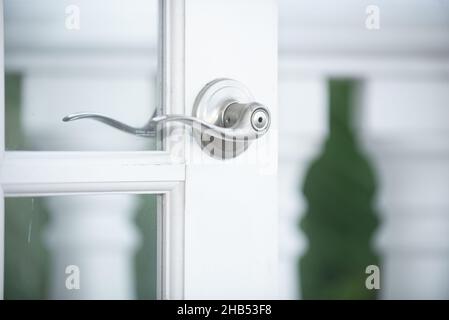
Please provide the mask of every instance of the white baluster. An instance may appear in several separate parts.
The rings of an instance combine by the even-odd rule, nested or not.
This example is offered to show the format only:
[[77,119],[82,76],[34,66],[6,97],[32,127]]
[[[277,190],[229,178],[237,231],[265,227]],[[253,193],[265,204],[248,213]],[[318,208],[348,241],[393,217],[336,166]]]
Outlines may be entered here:
[[[132,222],[137,205],[135,197],[127,195],[107,195],[105,196],[84,196],[54,197],[46,199],[45,203],[51,214],[46,238],[51,254],[51,269],[50,298],[59,299],[127,299],[136,298],[134,263],[135,250],[139,240],[134,226]],[[79,270],[79,290],[74,289],[70,276],[75,274],[67,266],[76,266]]]
[[280,299],[300,299],[299,259],[306,249],[306,240],[300,231],[299,223],[306,209],[306,203],[301,190],[307,170],[314,157],[318,155],[323,139],[327,132],[327,93],[326,80],[322,78],[301,78],[296,74],[289,74],[281,71],[279,94],[280,100],[280,126],[279,143],[280,147],[279,170],[280,238]]

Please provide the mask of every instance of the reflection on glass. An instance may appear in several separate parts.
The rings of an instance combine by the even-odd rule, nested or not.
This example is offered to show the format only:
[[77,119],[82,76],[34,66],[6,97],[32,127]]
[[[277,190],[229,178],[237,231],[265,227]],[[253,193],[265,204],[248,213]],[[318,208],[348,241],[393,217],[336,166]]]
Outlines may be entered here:
[[157,249],[157,195],[83,195],[81,196],[62,196],[35,198],[6,198],[5,269],[5,299],[156,299]]
[[7,146],[7,150],[84,150],[104,151],[121,150],[154,150],[157,144],[155,139],[135,137],[91,121],[64,123],[61,119],[68,114],[87,111],[105,114],[136,126],[145,124],[158,104],[157,63],[158,13],[156,0],[135,0],[131,1],[117,0],[42,0],[38,1],[18,0],[5,0],[5,42]]

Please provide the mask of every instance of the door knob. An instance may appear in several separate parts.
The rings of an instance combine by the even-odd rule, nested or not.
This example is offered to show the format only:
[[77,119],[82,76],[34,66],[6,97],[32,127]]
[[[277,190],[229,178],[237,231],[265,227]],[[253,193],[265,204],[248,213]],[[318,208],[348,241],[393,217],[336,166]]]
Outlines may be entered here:
[[[192,127],[196,132],[196,138],[203,148],[214,149],[213,155],[225,158],[234,157],[248,148],[248,143],[262,136],[269,130],[271,119],[269,109],[258,102],[254,102],[254,98],[246,87],[238,81],[230,79],[217,79],[207,84],[199,93],[194,103],[192,116],[174,114],[158,115],[154,114],[148,122],[142,127],[134,127],[100,114],[92,113],[78,113],[65,116],[62,121],[66,122],[83,119],[90,119],[98,121],[125,132],[138,136],[151,137],[155,135],[159,126],[170,122],[181,123]],[[235,144],[231,152],[224,151],[224,144],[230,142]]]

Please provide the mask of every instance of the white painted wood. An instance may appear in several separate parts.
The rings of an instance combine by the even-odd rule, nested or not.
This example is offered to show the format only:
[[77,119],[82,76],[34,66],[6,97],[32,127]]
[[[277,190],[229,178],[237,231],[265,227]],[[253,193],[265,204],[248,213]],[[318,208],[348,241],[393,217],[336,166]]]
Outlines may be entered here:
[[161,208],[159,212],[159,222],[160,226],[158,230],[161,244],[158,247],[159,252],[160,270],[158,274],[159,281],[158,282],[158,299],[175,299],[179,300],[184,298],[184,268],[185,250],[184,246],[185,242],[184,219],[185,191],[185,187],[183,183],[179,183],[172,189],[164,194],[164,198],[162,198]]
[[188,299],[201,298],[215,299],[220,298],[273,298],[278,296],[278,239],[277,176],[277,124],[278,118],[277,95],[277,2],[270,0],[221,0],[216,1],[194,0],[186,2],[186,58],[186,112],[190,112],[196,95],[205,84],[217,78],[228,77],[241,81],[250,89],[257,100],[271,108],[272,126],[269,132],[241,156],[228,162],[206,158],[196,144],[190,144],[187,153],[185,212],[185,266],[184,297]]
[[[180,1],[164,1],[160,0],[160,30],[161,34],[159,38],[159,73],[158,86],[162,91],[159,97],[161,108],[168,114],[185,114],[184,98],[185,94],[185,78],[184,74],[185,68],[185,54],[184,39],[185,25],[184,0]],[[179,162],[185,163],[183,137],[184,139],[184,131],[179,128],[173,128],[169,126],[162,135],[165,140],[163,141],[164,149],[169,150],[171,157],[171,163]]]
[[[169,192],[165,193],[164,198],[158,198],[158,235],[159,239],[158,252],[159,261],[158,280],[158,299],[184,299],[184,258],[185,254],[184,245],[185,240],[184,225],[185,203],[185,184],[181,182],[176,184]],[[159,62],[162,93],[161,98],[162,108],[166,113],[185,114],[185,48],[184,44],[185,36],[185,0],[169,1],[159,0],[160,12],[160,25]],[[173,130],[169,127],[164,133],[162,144],[170,151],[170,167],[175,171],[175,163],[185,163],[184,130]],[[185,166],[182,166],[182,176],[185,180]]]
[[7,195],[12,196],[26,196],[35,193],[58,194],[69,193],[106,192],[140,192],[144,191],[161,192],[171,189],[178,182],[185,180],[185,168],[183,164],[171,165],[169,153],[163,152],[67,152],[7,152],[4,157],[3,166],[0,175],[0,180]]
[[[3,161],[5,152],[5,122],[4,118],[5,112],[5,101],[4,70],[4,50],[0,50],[0,76],[0,98],[0,168],[2,168]],[[5,247],[4,243],[5,235],[5,215],[4,198],[3,187],[0,183],[0,300],[3,299],[4,291],[4,261]],[[3,13],[0,17],[0,49],[4,47],[3,45],[4,39],[4,18]],[[3,0],[0,0],[0,13],[3,12]]]

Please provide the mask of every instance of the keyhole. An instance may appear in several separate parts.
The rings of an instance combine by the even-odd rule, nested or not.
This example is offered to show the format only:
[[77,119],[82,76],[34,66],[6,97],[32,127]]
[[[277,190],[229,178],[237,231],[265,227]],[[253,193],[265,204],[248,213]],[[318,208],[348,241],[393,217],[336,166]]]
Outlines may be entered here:
[[269,117],[267,112],[263,110],[257,110],[252,114],[251,123],[252,125],[255,130],[258,131],[266,130],[269,124]]

